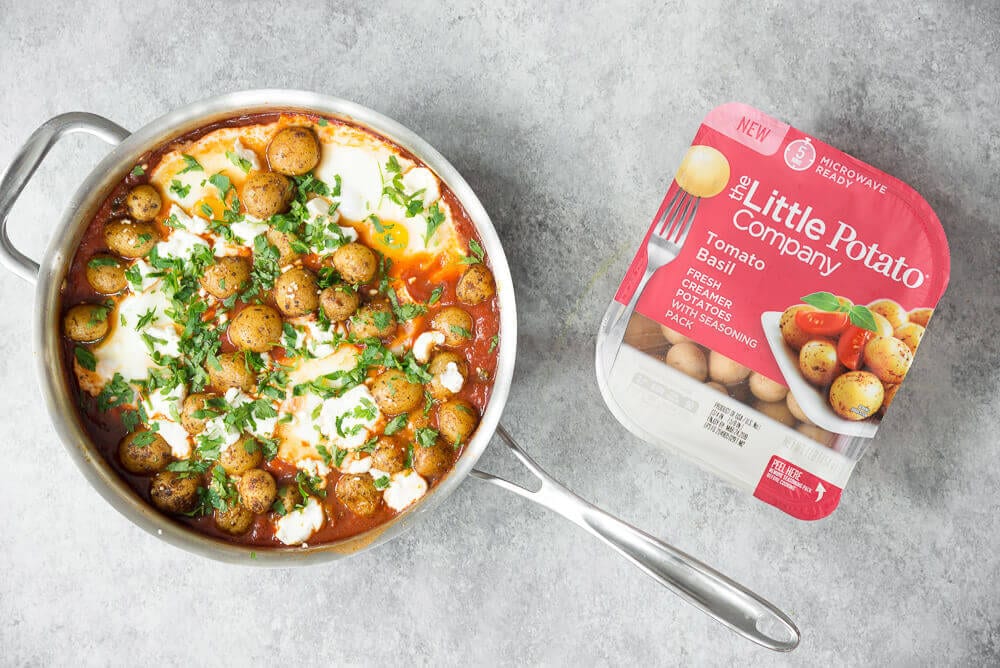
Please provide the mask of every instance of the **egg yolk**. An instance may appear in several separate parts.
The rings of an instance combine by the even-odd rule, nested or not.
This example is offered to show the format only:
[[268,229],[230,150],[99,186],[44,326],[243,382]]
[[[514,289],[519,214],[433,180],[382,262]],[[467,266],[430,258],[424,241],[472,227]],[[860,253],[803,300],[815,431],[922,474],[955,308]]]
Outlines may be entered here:
[[200,199],[196,202],[193,208],[193,213],[207,219],[222,220],[224,217],[224,212],[226,208],[224,204],[218,197],[211,196]]
[[696,145],[689,148],[676,174],[675,178],[680,188],[696,197],[705,198],[714,197],[726,187],[730,176],[730,167],[728,161],[722,153],[713,147]]

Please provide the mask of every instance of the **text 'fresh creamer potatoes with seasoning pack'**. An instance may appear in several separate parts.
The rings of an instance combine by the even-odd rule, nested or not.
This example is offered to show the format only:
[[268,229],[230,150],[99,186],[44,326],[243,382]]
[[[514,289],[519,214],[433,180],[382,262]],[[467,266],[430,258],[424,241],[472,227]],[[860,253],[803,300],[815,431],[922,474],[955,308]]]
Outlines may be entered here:
[[618,420],[647,441],[669,446],[798,519],[820,519],[834,511],[850,474],[904,381],[949,275],[949,251],[941,225],[926,201],[904,183],[747,105],[727,104],[712,110],[702,124],[605,317],[598,340],[597,371],[603,397]]

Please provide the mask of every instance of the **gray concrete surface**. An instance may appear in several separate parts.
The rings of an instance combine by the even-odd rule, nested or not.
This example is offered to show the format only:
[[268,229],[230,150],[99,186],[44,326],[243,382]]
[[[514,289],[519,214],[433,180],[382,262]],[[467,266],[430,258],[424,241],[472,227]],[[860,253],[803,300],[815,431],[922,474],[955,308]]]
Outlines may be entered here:
[[[977,665],[1000,663],[1000,406],[997,377],[1000,316],[997,192],[1000,184],[1000,8],[989,0],[759,3],[677,0],[642,9],[553,3],[344,3],[0,2],[0,165],[48,117],[67,110],[91,110],[134,128],[183,103],[225,91],[267,86],[311,89],[357,100],[408,124],[440,149],[467,177],[491,213],[509,252],[520,306],[520,357],[505,421],[544,467],[586,497],[720,568],[787,609],[804,631],[801,649],[785,657],[756,648],[685,604],[566,521],[471,479],[424,525],[385,547],[328,567],[263,571],[210,563],[160,543],[112,511],[73,469],[41,408],[25,332],[34,306],[28,287],[0,273],[0,449],[5,453],[0,497],[0,664],[311,664]],[[948,231],[953,257],[953,280],[906,386],[833,517],[813,524],[799,523],[628,434],[605,410],[593,378],[592,350],[598,319],[701,116],[728,99],[750,102],[911,183],[932,203]],[[72,139],[56,147],[13,213],[14,238],[38,255],[69,194],[107,149],[92,140]],[[483,464],[512,475],[516,467],[494,446]]]

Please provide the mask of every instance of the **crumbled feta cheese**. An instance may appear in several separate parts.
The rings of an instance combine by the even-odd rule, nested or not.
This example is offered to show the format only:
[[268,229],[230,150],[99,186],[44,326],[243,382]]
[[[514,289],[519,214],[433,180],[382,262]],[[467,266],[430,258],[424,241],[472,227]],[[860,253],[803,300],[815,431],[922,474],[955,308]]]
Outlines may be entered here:
[[460,372],[455,362],[448,362],[444,370],[437,378],[441,386],[453,393],[458,393],[462,388],[464,384],[464,378]]
[[412,349],[414,356],[419,363],[427,363],[429,360],[434,348],[443,344],[445,340],[444,334],[437,331],[427,331],[420,334],[414,342]]
[[285,515],[277,519],[275,536],[278,540],[287,545],[293,545],[303,543],[316,531],[322,527],[324,520],[324,513],[321,505],[313,497],[309,497],[302,508],[290,511]]

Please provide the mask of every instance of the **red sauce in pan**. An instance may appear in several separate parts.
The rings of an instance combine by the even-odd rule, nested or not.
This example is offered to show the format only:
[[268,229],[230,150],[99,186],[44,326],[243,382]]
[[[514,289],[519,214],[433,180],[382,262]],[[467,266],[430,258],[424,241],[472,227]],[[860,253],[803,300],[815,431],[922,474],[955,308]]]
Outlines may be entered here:
[[[441,308],[454,305],[465,309],[475,320],[475,338],[458,351],[468,360],[469,374],[463,388],[456,396],[471,403],[481,415],[488,401],[496,366],[495,335],[500,331],[496,296],[474,306],[461,303],[455,294],[461,267],[450,273],[445,281],[432,276],[440,267],[425,269],[402,258],[393,263],[391,274],[405,281],[410,294],[416,302],[426,303],[435,288],[443,288],[439,300],[426,315],[413,319],[421,330],[428,329],[431,317]],[[72,261],[62,292],[62,312],[80,302],[97,303],[116,298],[97,293],[86,280],[86,264],[95,254],[108,253],[102,228],[107,221],[125,217],[124,198],[133,187],[147,182],[152,171],[166,153],[183,147],[219,128],[274,123],[283,115],[276,112],[235,117],[205,126],[151,150],[137,162],[144,168],[144,174],[129,173],[108,195],[88,226]],[[97,448],[116,471],[142,499],[149,502],[150,477],[133,475],[123,468],[117,456],[119,442],[126,434],[119,407],[105,412],[98,411],[96,399],[80,388],[73,366],[75,343],[64,337],[62,351],[64,377],[72,392],[79,400],[81,422]],[[327,496],[321,501],[327,518],[322,527],[307,540],[310,545],[338,541],[372,529],[398,514],[382,502],[374,515],[359,518],[338,500],[334,491],[340,474],[334,466],[332,471],[326,478]],[[261,546],[281,546],[274,536],[275,513],[269,512],[255,516],[251,529],[243,535],[232,536],[218,529],[211,515],[196,517],[173,515],[174,520],[224,541]],[[460,242],[467,249],[470,239],[478,240],[472,223],[456,196],[441,182],[441,198],[449,206]],[[292,464],[276,458],[262,466],[274,476],[279,486],[293,484],[298,469]],[[156,223],[161,236],[169,231],[162,223],[171,202],[161,193],[163,204]],[[397,154],[422,165],[414,156],[384,137],[378,137],[393,148]],[[303,266],[317,270],[322,262],[317,255],[303,257]],[[234,350],[227,336],[222,335],[221,352]],[[304,116],[299,112],[288,112],[318,124],[320,116]],[[436,427],[436,411],[430,411],[429,426]],[[279,347],[270,352],[280,361],[284,351]],[[420,422],[421,408],[412,412],[414,423]],[[341,119],[327,118],[328,124],[342,124]],[[432,488],[442,478],[427,480]],[[242,306],[238,304],[230,312],[231,318]],[[455,453],[455,460],[463,454],[460,447]],[[370,287],[377,287],[377,278]]]

